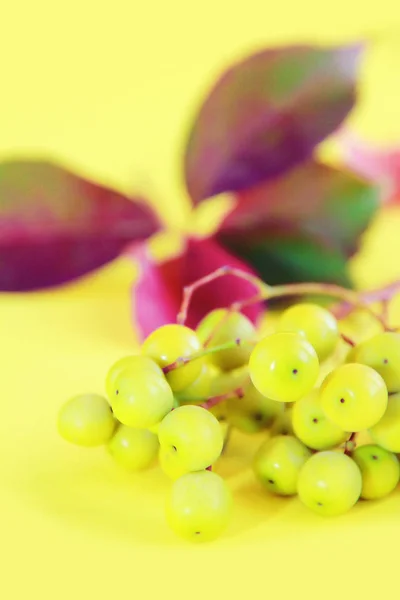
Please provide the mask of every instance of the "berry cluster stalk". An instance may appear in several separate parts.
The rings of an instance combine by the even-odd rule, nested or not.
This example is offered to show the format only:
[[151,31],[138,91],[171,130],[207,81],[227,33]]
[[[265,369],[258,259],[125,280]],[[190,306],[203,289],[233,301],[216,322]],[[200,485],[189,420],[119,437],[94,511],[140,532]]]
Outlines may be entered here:
[[256,343],[248,340],[242,340],[238,338],[227,342],[211,348],[205,348],[197,352],[187,356],[178,357],[175,361],[163,367],[164,374],[166,374],[173,370],[184,366],[188,363],[203,357],[209,355],[222,351],[245,345],[251,345]]
[[237,398],[243,398],[244,394],[244,391],[242,387],[239,387],[229,392],[211,397],[201,404],[199,405],[206,409],[210,409],[222,402],[226,400]]
[[[365,299],[361,294],[334,284],[326,283],[299,283],[271,286],[265,283],[258,277],[236,268],[228,266],[224,266],[184,288],[182,305],[177,317],[177,322],[183,325],[186,321],[191,299],[196,290],[224,276],[230,275],[252,284],[258,290],[255,295],[242,301],[233,303],[228,309],[240,311],[247,306],[263,301],[294,296],[320,295],[339,300],[347,306],[364,310],[379,322],[385,331],[389,331],[385,316],[374,311],[369,304],[369,299]],[[381,301],[389,301],[400,285],[400,281],[386,290],[386,294],[378,299]]]

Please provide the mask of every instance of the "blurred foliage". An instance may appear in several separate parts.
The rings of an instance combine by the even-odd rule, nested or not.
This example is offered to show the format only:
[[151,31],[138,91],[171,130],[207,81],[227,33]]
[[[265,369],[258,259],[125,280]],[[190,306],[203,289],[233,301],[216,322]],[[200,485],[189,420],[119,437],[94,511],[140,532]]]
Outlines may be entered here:
[[[330,47],[292,46],[261,51],[231,66],[218,80],[201,105],[190,129],[183,162],[187,191],[196,212],[200,211],[204,201],[224,193],[231,195],[228,213],[209,235],[214,239],[202,240],[193,228],[187,239],[182,239],[177,255],[161,262],[153,260],[143,243],[160,228],[158,219],[142,198],[131,198],[98,184],[87,181],[57,165],[38,161],[9,161],[0,165],[0,289],[8,291],[30,290],[59,284],[75,279],[106,263],[128,248],[130,255],[142,264],[142,276],[134,294],[138,306],[144,305],[143,320],[152,300],[159,308],[151,312],[157,322],[170,319],[181,297],[182,287],[219,266],[229,263],[259,274],[270,283],[313,280],[351,285],[346,262],[357,250],[360,236],[367,227],[379,204],[377,189],[351,172],[325,166],[312,159],[318,144],[338,129],[355,104],[357,92],[357,76],[362,50],[359,46]],[[243,290],[224,285],[204,298],[195,318],[223,302],[232,302],[243,296]],[[168,204],[159,207],[168,214]]]

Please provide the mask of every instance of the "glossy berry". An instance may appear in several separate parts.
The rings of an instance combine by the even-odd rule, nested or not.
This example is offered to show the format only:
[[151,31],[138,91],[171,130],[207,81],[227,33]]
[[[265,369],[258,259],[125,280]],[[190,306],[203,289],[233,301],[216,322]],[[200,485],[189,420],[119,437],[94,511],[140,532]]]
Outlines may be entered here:
[[[202,347],[200,340],[194,331],[187,327],[175,324],[169,324],[161,327],[152,332],[144,341],[142,345],[142,353],[151,358],[162,368],[172,363],[181,357],[187,357],[200,351]],[[173,391],[177,392],[186,388],[196,380],[200,373],[204,358],[191,361],[185,365],[171,371],[166,376],[168,381]]]
[[275,401],[292,402],[297,400],[309,392],[315,385],[319,372],[319,364],[317,355],[310,343],[297,333],[275,333],[265,338],[257,344],[251,354],[249,362],[249,371],[252,382],[261,394]]
[[324,360],[333,353],[339,340],[339,333],[337,321],[331,312],[322,307],[315,304],[305,303],[301,303],[293,306],[284,311],[280,319],[279,328],[282,331],[291,331],[303,334],[313,347],[317,354],[320,361]]
[[149,428],[160,422],[173,407],[174,397],[171,389],[164,375],[150,370],[137,370],[125,369],[116,377],[110,398],[115,417],[123,424],[131,427],[144,428]]
[[369,500],[383,498],[392,492],[396,487],[399,481],[400,475],[400,468],[398,459],[394,454],[376,445],[368,444],[357,448],[352,454],[352,457],[360,469],[362,477],[362,487],[361,498]]
[[[250,341],[255,338],[255,328],[251,321],[242,313],[223,309],[216,309],[205,316],[198,326],[196,331],[202,343],[208,342],[207,347],[212,348],[233,340],[239,339],[243,342]],[[234,348],[217,352],[209,356],[209,360],[221,369],[227,371],[237,368],[247,363],[252,349],[251,345],[243,344]]]
[[400,392],[400,334],[392,332],[382,332],[363,342],[355,348],[354,355],[355,361],[369,366],[379,373],[384,380],[388,389],[389,393]]
[[292,415],[292,422],[295,435],[306,445],[310,448],[317,450],[324,450],[332,448],[341,444],[348,439],[349,434],[345,432],[337,425],[327,417],[321,405],[320,397],[318,388],[314,390],[293,404]]
[[167,521],[173,531],[185,539],[195,542],[201,542],[210,541],[218,537],[228,525],[231,513],[232,501],[230,492],[222,478],[218,475],[209,471],[201,471],[184,475],[174,482],[166,501],[166,515]]
[[387,408],[385,413],[378,423],[371,428],[370,431],[371,436],[376,443],[391,452],[400,453],[400,392],[389,397]]
[[58,419],[57,421],[59,434],[67,441],[76,445],[89,447],[102,445],[108,442],[114,431],[116,424],[114,417],[109,404],[105,398],[96,394],[82,394],[72,398],[63,405],[58,414]]
[[189,472],[205,469],[216,461],[220,455],[223,447],[223,436],[220,424],[214,415],[202,407],[191,405],[187,405],[178,408],[168,414],[161,423],[158,430],[158,434],[162,456],[161,462],[165,467],[165,472],[175,477]]
[[156,362],[147,357],[140,355],[133,355],[131,356],[127,356],[120,359],[112,365],[107,374],[105,384],[107,396],[108,398],[112,398],[115,381],[119,374],[126,369],[135,370],[146,370],[148,369],[161,375],[162,375],[162,370]]
[[350,363],[338,367],[328,376],[321,386],[320,395],[321,406],[328,418],[344,431],[358,432],[373,426],[381,419],[386,410],[388,399],[388,394],[386,386],[381,376],[371,368],[360,364]]
[[158,437],[153,433],[147,430],[134,428],[120,424],[108,444],[108,450],[116,463],[128,470],[133,471],[140,470],[148,467],[155,459],[157,455],[159,446]]
[[294,495],[297,491],[297,481],[300,470],[311,454],[310,450],[296,438],[291,436],[278,436],[268,440],[261,446],[256,454],[253,464],[253,469],[257,478],[269,491],[281,495]]
[[345,513],[352,508],[359,498],[362,490],[362,478],[360,470],[354,461],[346,455],[335,451],[325,451],[312,455],[301,469],[298,480],[298,492],[300,500],[310,509],[324,516],[333,516]]

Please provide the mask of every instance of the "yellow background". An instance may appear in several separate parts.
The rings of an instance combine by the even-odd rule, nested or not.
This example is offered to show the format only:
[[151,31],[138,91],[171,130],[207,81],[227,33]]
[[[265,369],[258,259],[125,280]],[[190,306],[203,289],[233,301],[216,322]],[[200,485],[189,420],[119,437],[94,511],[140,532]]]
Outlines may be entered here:
[[[286,501],[263,496],[245,466],[252,449],[235,442],[220,469],[235,493],[235,520],[227,535],[212,545],[193,547],[180,542],[167,530],[163,518],[163,498],[169,486],[157,468],[136,477],[115,469],[102,450],[84,451],[69,446],[57,437],[54,427],[56,410],[65,397],[83,390],[102,390],[104,372],[113,360],[133,349],[135,341],[130,322],[128,293],[132,269],[121,260],[97,274],[62,290],[32,295],[0,296],[0,539],[3,552],[0,574],[0,597],[6,599],[201,598],[260,596],[265,597],[375,597],[398,585],[399,493],[380,503],[358,505],[350,516],[325,521],[303,509],[295,499]],[[150,194],[154,202],[166,202],[175,208],[167,216],[169,223],[180,228],[187,216],[188,206],[182,189],[179,159],[187,125],[201,97],[220,70],[232,60],[261,46],[299,41],[341,42],[366,37],[371,40],[363,68],[360,105],[350,118],[355,128],[375,140],[400,140],[400,9],[397,0],[365,1],[336,0],[330,4],[308,0],[284,2],[208,0],[200,2],[115,0],[108,2],[85,0],[62,2],[15,0],[2,6],[0,26],[1,84],[0,109],[0,156],[44,156],[54,158],[84,174],[128,191],[139,189]],[[379,216],[352,268],[359,286],[380,284],[400,276],[399,212]]]

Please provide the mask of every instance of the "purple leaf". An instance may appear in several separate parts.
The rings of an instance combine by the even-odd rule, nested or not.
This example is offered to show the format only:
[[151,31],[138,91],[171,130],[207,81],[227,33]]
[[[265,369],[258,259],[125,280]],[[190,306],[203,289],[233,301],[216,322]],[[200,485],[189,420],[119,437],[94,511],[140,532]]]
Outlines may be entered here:
[[26,291],[61,284],[90,272],[118,256],[128,243],[145,239],[159,228],[154,214],[144,205],[126,197],[113,190],[88,181],[69,172],[58,166],[45,162],[14,162],[0,163],[0,291]]
[[[247,265],[220,246],[212,238],[202,240],[188,240],[185,251],[178,256],[158,264],[153,261],[144,247],[139,248],[133,255],[134,259],[138,260],[141,274],[133,289],[133,317],[139,331],[139,336],[142,340],[152,331],[164,324],[176,322],[176,317],[179,311],[184,287],[224,265],[230,265],[254,273]],[[236,301],[251,297],[255,292],[254,286],[231,276],[227,276],[202,287],[194,293],[188,316],[187,326],[195,327],[203,316],[215,308],[226,307]],[[261,306],[257,304],[244,309],[244,313],[255,322],[260,314]]]
[[355,99],[355,82],[360,53],[360,47],[329,48],[301,46],[266,50],[254,55],[231,67],[216,84],[202,106],[190,132],[185,155],[185,172],[188,191],[195,203],[222,192],[242,190],[276,176],[310,156],[315,146],[339,126],[353,106]]
[[343,284],[347,284],[346,261],[357,250],[359,237],[366,228],[379,205],[378,192],[375,187],[349,173],[310,161],[299,166],[283,176],[238,194],[238,203],[235,209],[225,218],[217,235],[219,241],[255,268],[267,282],[272,284],[293,281],[319,280],[333,281]]

